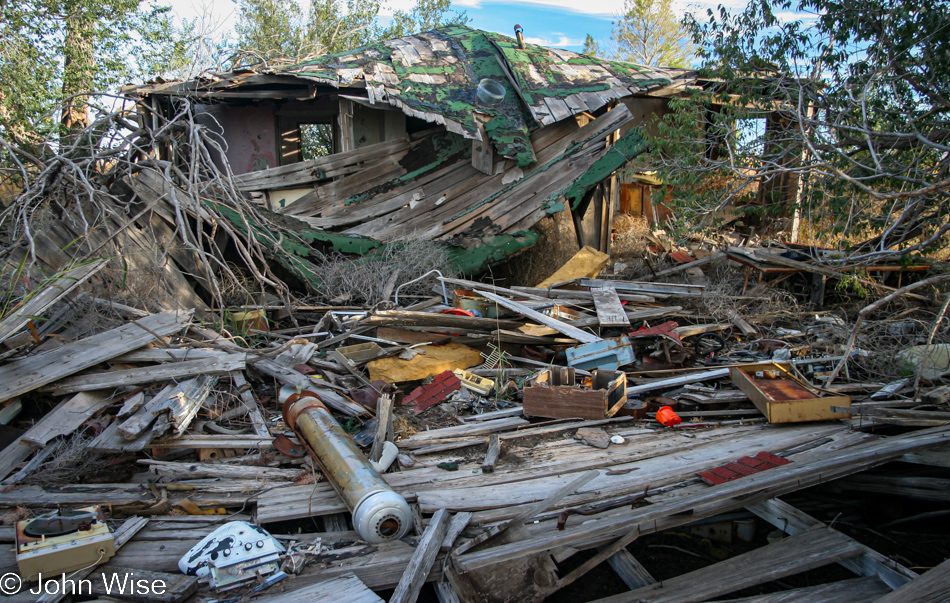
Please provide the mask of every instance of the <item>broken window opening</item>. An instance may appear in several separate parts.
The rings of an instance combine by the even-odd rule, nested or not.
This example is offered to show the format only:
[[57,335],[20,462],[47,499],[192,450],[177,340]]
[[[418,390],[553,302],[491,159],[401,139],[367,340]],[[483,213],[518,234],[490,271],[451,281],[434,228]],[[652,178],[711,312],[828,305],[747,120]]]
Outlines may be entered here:
[[300,151],[302,160],[308,160],[320,157],[328,156],[334,153],[334,129],[332,124],[328,123],[303,123],[299,125],[300,135]]

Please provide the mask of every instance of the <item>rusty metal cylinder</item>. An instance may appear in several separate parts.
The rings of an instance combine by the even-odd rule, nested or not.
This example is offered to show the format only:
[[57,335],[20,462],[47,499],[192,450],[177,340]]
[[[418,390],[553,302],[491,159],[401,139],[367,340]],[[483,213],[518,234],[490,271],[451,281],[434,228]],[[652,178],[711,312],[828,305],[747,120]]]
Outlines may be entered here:
[[412,514],[404,498],[392,490],[324,405],[317,394],[307,391],[297,393],[286,385],[280,393],[285,421],[302,439],[312,452],[320,467],[351,512],[354,528],[364,541],[376,543],[402,538],[412,525]]

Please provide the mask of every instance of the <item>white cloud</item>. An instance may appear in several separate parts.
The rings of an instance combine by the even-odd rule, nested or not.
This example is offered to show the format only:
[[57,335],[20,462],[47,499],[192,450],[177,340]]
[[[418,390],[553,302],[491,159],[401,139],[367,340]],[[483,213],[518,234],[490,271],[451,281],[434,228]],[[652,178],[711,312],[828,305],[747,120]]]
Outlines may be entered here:
[[602,16],[613,17],[623,13],[624,0],[605,0],[592,5],[588,2],[584,2],[579,0],[515,0],[512,4],[532,4],[568,10],[592,16]]
[[550,37],[532,37],[526,36],[525,41],[529,43],[549,47],[562,48],[570,46],[581,46],[585,43],[583,39],[573,39],[563,34],[557,33],[552,33]]
[[453,7],[457,7],[477,9],[481,8],[482,4],[481,0],[453,0],[452,5]]

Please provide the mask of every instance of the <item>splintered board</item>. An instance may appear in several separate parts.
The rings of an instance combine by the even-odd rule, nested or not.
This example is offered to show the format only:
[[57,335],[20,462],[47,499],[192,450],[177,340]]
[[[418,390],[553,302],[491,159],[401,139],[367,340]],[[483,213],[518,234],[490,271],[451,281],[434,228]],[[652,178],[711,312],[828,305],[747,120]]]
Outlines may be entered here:
[[[752,401],[755,405],[768,419],[769,423],[784,423],[817,421],[849,418],[846,414],[832,412],[831,406],[851,406],[850,396],[835,396],[819,397],[796,380],[789,377],[790,365],[783,363],[762,363],[730,368],[730,376],[733,381]],[[756,374],[765,371],[774,371],[780,374],[780,378],[757,377]]]

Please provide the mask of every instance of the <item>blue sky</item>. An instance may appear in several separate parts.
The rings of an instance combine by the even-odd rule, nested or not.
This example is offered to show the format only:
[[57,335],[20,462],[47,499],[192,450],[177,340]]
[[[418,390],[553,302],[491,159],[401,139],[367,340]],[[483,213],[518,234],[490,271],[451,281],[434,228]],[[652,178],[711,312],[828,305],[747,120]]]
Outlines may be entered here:
[[[624,0],[519,0],[515,1],[481,0],[453,0],[453,8],[467,11],[473,27],[512,36],[515,23],[522,25],[526,39],[533,43],[576,51],[582,51],[585,36],[590,33],[605,51],[610,43],[612,23],[623,12]],[[189,19],[207,11],[228,30],[233,24],[235,3],[231,0],[167,0],[178,15]],[[679,15],[688,10],[704,10],[722,3],[734,7],[743,6],[746,0],[692,0],[689,5],[682,0],[674,4],[674,9]],[[388,14],[397,9],[406,10],[412,6],[414,0],[387,0]]]

